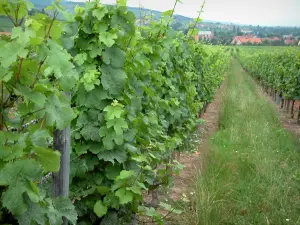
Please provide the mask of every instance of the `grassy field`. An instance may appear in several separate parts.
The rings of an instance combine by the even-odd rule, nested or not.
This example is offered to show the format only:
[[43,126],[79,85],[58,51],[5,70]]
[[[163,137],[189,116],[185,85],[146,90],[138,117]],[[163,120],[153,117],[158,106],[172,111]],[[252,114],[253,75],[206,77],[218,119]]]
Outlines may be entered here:
[[291,224],[295,225],[300,224],[300,163],[299,144],[292,135],[282,128],[274,107],[261,96],[251,77],[244,73],[239,63],[235,59],[232,63],[232,69],[228,76],[226,91],[223,100],[220,123],[220,130],[211,139],[210,164],[208,168],[203,174],[199,174],[195,187],[195,198],[193,199],[192,210],[186,214],[186,224],[203,225],[234,225],[264,224],[268,225]]
[[296,51],[300,51],[300,46],[228,46],[229,49],[233,49],[233,51],[238,51],[242,50],[247,51],[247,53],[251,54],[255,54],[261,52],[282,52],[288,50]]

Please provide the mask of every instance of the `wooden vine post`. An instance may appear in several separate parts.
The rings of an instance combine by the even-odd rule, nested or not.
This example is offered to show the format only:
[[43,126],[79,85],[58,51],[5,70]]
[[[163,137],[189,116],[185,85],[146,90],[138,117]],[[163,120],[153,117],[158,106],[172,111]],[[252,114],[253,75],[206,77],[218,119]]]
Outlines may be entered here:
[[290,100],[288,100],[287,103],[286,109],[286,113],[288,113],[290,108]]
[[292,100],[291,113],[291,118],[294,118],[294,110],[295,100]]
[[[62,197],[68,197],[69,193],[69,181],[70,169],[71,137],[71,129],[69,124],[65,129],[61,130],[57,130],[57,128],[54,132],[54,136],[53,145],[54,150],[58,150],[61,154],[60,164],[60,168],[59,172],[55,173],[52,174],[52,192],[54,198],[61,196]],[[63,225],[68,225],[68,221],[64,216],[63,219]],[[70,94],[67,94],[69,98],[70,98]]]
[[298,109],[297,123],[299,126],[300,124],[300,103]]
[[1,105],[0,112],[0,131],[3,130],[4,122],[4,118],[3,114],[4,108],[4,98],[3,83],[4,82],[0,81],[0,92],[1,90],[0,97],[0,107]]

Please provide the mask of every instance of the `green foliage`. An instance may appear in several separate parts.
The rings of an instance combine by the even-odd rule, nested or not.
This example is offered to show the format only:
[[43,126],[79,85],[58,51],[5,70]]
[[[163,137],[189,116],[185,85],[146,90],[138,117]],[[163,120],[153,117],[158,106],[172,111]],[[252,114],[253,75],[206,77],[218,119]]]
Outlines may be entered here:
[[[205,47],[172,30],[170,26],[172,11],[167,11],[161,21],[153,22],[147,27],[135,28],[135,15],[125,7],[127,1],[118,1],[117,6],[101,5],[98,1],[86,2],[85,7],[76,7],[73,15],[69,13],[56,3],[47,8],[52,17],[39,13],[29,17],[26,11],[22,12],[22,27],[20,17],[14,20],[15,26],[10,38],[0,38],[0,79],[3,96],[0,124],[0,147],[4,149],[0,155],[0,176],[2,211],[11,213],[15,219],[24,220],[28,224],[60,224],[64,215],[71,223],[88,224],[108,224],[112,220],[116,224],[123,224],[131,221],[133,214],[145,212],[159,223],[163,223],[162,217],[153,209],[145,207],[142,192],[155,189],[158,185],[171,186],[171,171],[163,167],[175,165],[170,160],[173,151],[180,150],[194,132],[199,121],[197,117],[204,104],[212,100],[216,90],[222,81],[228,64],[229,55],[225,53],[221,47],[215,48]],[[53,150],[51,134],[55,128],[62,129],[72,122],[72,144],[70,184],[70,199],[49,199],[50,193],[40,187],[39,182],[45,173],[58,171],[60,154]],[[12,3],[7,1],[1,5],[0,15],[6,8],[14,19],[19,7],[31,6],[28,2],[19,0]],[[56,21],[59,12],[66,17],[66,22]],[[72,92],[71,102],[64,92]],[[78,216],[76,220],[75,206]]]
[[[183,34],[174,32],[169,25],[171,11],[166,12],[161,22],[154,22],[148,27],[140,27],[136,30],[134,24],[134,15],[121,5],[114,7],[93,2],[86,4],[85,9],[77,9],[75,18],[79,25],[78,35],[75,39],[75,62],[80,72],[80,78],[81,82],[76,93],[73,98],[73,102],[77,105],[78,116],[74,122],[73,143],[76,150],[73,154],[73,158],[81,157],[72,164],[74,172],[72,177],[71,198],[77,199],[75,203],[80,216],[79,222],[89,222],[91,217],[95,219],[94,223],[104,221],[117,210],[119,221],[131,221],[131,215],[140,212],[139,206],[142,199],[142,191],[155,188],[154,179],[168,187],[170,179],[170,170],[158,170],[157,166],[168,162],[172,151],[178,150],[193,132],[197,124],[197,115],[205,103],[211,101],[224,76],[228,63],[228,57],[221,48],[206,48],[189,40]],[[90,174],[101,174],[102,180],[99,185],[92,179]],[[96,74],[87,79],[86,74],[91,71]],[[89,162],[92,158],[95,163],[91,167]],[[86,190],[89,186],[88,191],[78,191],[78,189]],[[85,164],[85,168],[78,166]],[[85,213],[81,212],[84,207]]]
[[300,99],[300,53],[298,49],[289,48],[284,50],[280,49],[280,51],[268,51],[260,50],[244,49],[239,52],[238,56],[243,66],[248,71],[265,86],[273,89],[280,93],[287,99]]
[[269,224],[284,224],[288,222],[292,224],[297,224],[299,220],[299,202],[294,200],[299,196],[299,178],[300,166],[299,142],[294,135],[284,128],[281,123],[274,105],[270,102],[260,93],[260,89],[249,75],[245,73],[237,60],[233,60],[226,82],[226,88],[222,100],[222,108],[220,116],[220,130],[213,135],[209,154],[210,162],[204,173],[199,173],[194,185],[196,192],[189,196],[191,202],[187,207],[192,209],[183,214],[176,223],[180,225],[187,224],[259,224],[268,218]]
[[68,125],[75,115],[64,92],[72,89],[77,82],[78,73],[74,70],[74,66],[70,61],[71,57],[69,53],[61,47],[60,38],[62,31],[62,24],[44,14],[37,14],[28,18],[28,12],[32,7],[31,2],[22,0],[9,1],[3,0],[0,4],[0,15],[8,15],[15,27],[12,30],[11,37],[0,37],[0,100],[0,183],[1,203],[0,212],[3,217],[9,217],[8,212],[21,224],[46,224],[57,225],[62,223],[62,216],[68,218],[72,224],[76,223],[77,217],[75,209],[70,200],[61,198],[53,199],[48,198],[44,191],[38,185],[44,174],[58,171],[60,164],[60,153],[51,149],[52,138],[50,134],[56,128],[61,129]]

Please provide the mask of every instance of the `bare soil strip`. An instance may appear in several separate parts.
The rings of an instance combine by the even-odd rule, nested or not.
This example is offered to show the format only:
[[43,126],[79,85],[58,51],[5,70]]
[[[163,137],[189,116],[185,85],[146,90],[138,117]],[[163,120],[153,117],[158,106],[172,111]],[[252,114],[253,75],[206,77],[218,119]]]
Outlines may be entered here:
[[294,118],[291,118],[291,113],[289,112],[287,113],[284,108],[282,110],[281,106],[275,103],[271,96],[269,96],[265,91],[264,93],[265,97],[269,100],[268,101],[275,105],[276,109],[277,113],[278,111],[279,116],[282,126],[288,130],[293,133],[299,138],[300,138],[300,125],[297,124],[297,119],[298,109],[300,102],[300,101],[296,101],[294,107]]

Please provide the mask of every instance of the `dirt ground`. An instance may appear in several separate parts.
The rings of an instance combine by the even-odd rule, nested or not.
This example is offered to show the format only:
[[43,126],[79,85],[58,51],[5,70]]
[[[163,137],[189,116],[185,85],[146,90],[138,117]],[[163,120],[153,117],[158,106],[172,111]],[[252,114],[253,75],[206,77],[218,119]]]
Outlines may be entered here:
[[266,93],[264,93],[264,94],[269,101],[273,104],[274,104],[279,115],[280,120],[283,126],[284,127],[288,130],[295,134],[299,139],[300,137],[300,125],[297,124],[298,108],[299,110],[300,101],[296,101],[294,107],[294,118],[291,118],[291,114],[290,109],[288,113],[286,111],[283,107],[282,109],[280,104],[276,104],[272,97],[270,96]]
[[292,133],[298,138],[300,139],[300,125],[297,124],[297,119],[299,110],[300,102],[300,101],[295,101],[294,106],[293,115],[294,113],[294,118],[291,118],[291,107],[292,103],[290,101],[290,107],[288,111],[288,113],[285,106],[285,104],[283,108],[281,108],[281,103],[279,104],[275,102],[274,98],[264,91],[261,86],[260,87],[258,83],[257,85],[258,89],[261,95],[263,95],[269,102],[275,106],[277,112],[281,123],[283,127],[290,131]]
[[[254,80],[261,95],[265,96],[265,97],[269,102],[275,106],[277,113],[278,111],[279,118],[283,127],[284,127],[291,132],[298,138],[300,138],[300,125],[297,124],[297,119],[300,103],[300,101],[295,101],[294,106],[294,118],[291,118],[291,104],[293,103],[290,103],[290,107],[289,112],[286,111],[285,106],[282,109],[281,107],[281,103],[279,104],[275,102],[274,98],[264,91],[262,87],[257,83]],[[246,72],[245,69],[244,72]]]

